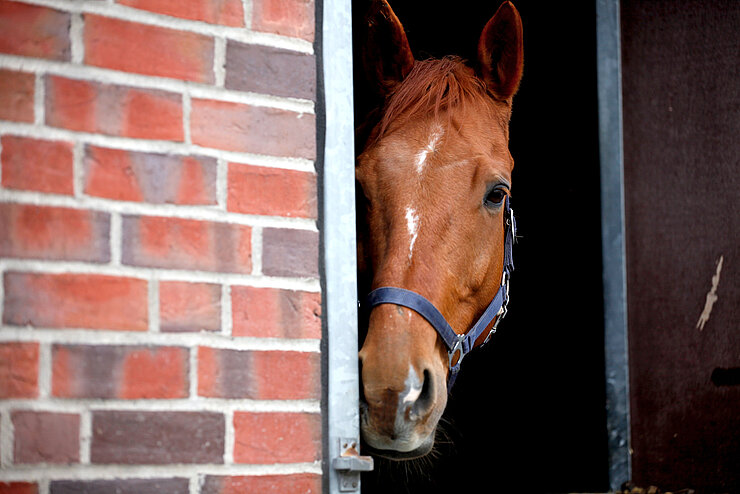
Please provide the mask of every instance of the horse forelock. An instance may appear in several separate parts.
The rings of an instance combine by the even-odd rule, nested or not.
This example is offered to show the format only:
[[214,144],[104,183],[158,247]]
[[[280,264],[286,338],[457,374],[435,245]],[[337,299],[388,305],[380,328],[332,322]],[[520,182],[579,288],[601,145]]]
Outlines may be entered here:
[[476,76],[473,70],[467,66],[460,57],[448,56],[443,58],[416,61],[410,72],[388,98],[378,125],[376,138],[380,138],[394,126],[414,116],[421,115],[433,115],[437,117],[441,111],[448,110],[448,117],[452,117],[452,111],[464,108],[469,105],[491,110],[493,102],[484,82]]

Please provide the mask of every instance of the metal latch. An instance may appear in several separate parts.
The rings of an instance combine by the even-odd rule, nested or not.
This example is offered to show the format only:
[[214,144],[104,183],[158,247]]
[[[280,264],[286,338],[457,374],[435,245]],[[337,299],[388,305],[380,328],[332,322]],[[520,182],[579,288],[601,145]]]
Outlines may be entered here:
[[354,492],[359,490],[360,482],[360,472],[372,471],[374,466],[373,458],[369,456],[361,456],[358,451],[357,439],[340,439],[340,456],[333,459],[332,465],[334,469],[338,471],[339,483],[339,490],[342,492]]

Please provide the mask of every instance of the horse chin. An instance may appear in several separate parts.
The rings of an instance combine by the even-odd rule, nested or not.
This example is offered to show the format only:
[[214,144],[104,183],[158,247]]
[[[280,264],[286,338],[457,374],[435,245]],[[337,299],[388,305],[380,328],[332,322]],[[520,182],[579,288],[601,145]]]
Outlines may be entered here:
[[414,449],[409,451],[401,451],[389,449],[381,449],[375,448],[366,443],[363,444],[363,453],[368,453],[373,456],[399,462],[417,459],[425,456],[431,452],[434,446],[434,434],[431,434],[421,445]]

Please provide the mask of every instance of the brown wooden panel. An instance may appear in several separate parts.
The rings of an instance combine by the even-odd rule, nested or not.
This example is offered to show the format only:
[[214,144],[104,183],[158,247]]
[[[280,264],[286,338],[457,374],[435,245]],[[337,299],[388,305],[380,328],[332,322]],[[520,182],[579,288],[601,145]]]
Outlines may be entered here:
[[[637,484],[654,484],[666,489],[692,487],[701,492],[740,492],[740,382],[734,371],[714,371],[740,367],[740,1],[668,1],[626,0],[622,2],[622,25],[625,187],[627,230],[627,267],[633,462],[633,478]],[[714,283],[716,299],[702,329],[699,323]]]

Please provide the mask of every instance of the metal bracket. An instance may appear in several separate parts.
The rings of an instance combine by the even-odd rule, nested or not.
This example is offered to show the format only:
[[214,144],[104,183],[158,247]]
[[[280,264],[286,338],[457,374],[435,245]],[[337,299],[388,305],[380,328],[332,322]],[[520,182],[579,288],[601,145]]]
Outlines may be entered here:
[[343,438],[339,440],[339,446],[340,456],[333,459],[332,465],[334,469],[338,471],[340,492],[355,492],[359,491],[360,485],[360,472],[368,471],[372,471],[374,466],[373,458],[369,456],[360,456],[358,449],[358,440]]

